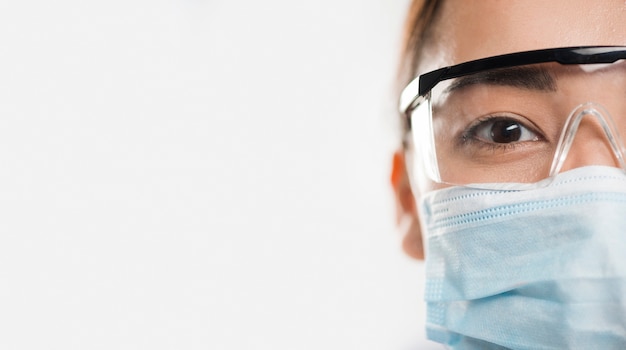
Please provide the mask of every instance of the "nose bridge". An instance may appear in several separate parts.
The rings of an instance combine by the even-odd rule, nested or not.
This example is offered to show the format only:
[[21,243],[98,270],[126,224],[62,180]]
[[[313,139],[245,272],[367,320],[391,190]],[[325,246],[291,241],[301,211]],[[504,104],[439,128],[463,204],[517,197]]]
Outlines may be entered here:
[[560,172],[587,165],[604,165],[620,167],[626,171],[626,164],[624,160],[624,147],[620,135],[613,119],[607,111],[600,105],[592,103],[586,103],[576,108],[569,116],[563,129],[555,154],[553,163],[550,172],[550,177]]

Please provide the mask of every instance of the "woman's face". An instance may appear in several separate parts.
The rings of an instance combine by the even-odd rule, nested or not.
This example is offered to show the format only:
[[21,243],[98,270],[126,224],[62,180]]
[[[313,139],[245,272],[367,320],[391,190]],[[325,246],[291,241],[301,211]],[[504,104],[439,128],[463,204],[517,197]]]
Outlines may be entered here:
[[[555,47],[603,45],[626,45],[626,3],[622,0],[604,0],[600,1],[578,0],[509,0],[505,1],[493,0],[444,0],[433,29],[431,42],[425,46],[417,72],[421,74],[439,68],[481,58],[509,53]],[[422,253],[419,225],[413,223],[405,233],[405,248],[410,255],[419,257]],[[406,196],[415,196],[419,199],[419,193],[403,193],[401,186],[403,182],[398,180],[393,183],[400,203],[407,202]],[[594,99],[593,94],[600,95],[604,99],[609,98],[606,91],[580,91],[580,99]],[[419,181],[419,188],[412,190],[423,193],[439,186],[427,181]],[[399,206],[400,211],[406,211],[402,215],[414,216],[413,221],[418,221],[414,208]],[[394,173],[397,173],[396,165],[394,161]]]

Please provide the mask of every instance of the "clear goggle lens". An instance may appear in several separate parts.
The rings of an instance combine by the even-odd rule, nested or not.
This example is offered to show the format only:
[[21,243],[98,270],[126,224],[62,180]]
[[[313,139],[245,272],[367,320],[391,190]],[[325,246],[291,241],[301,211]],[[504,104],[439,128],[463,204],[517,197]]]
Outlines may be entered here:
[[619,133],[626,133],[626,61],[620,60],[610,64],[562,64],[554,62],[523,65],[483,71],[440,82],[418,102],[408,115],[411,121],[413,143],[416,147],[413,163],[423,166],[422,170],[433,182],[457,185],[488,187],[492,183],[536,183],[549,178],[565,170],[586,165],[609,165],[626,169],[623,146]]

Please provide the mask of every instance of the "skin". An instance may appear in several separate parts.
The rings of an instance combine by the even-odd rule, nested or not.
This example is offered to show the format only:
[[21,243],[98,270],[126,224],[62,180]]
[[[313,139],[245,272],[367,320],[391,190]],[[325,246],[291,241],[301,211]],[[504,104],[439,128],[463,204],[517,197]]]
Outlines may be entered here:
[[[522,51],[556,47],[594,45],[626,45],[626,2],[609,0],[598,1],[578,0],[445,0],[438,20],[434,25],[433,39],[424,49],[418,70],[419,74],[442,67],[489,56]],[[408,255],[417,259],[424,259],[424,250],[415,201],[420,195],[441,186],[428,181],[417,181],[417,188],[412,188],[407,177],[405,157],[402,150],[398,150],[393,157],[391,180],[397,204],[397,219],[401,232],[404,236],[403,248]],[[564,166],[563,171],[584,164],[589,164],[589,158],[597,164],[599,159],[604,163],[614,164],[611,154],[607,149],[606,141],[594,128],[587,128],[578,136],[586,142],[575,142]],[[598,87],[588,86],[572,87],[571,102],[600,101],[604,104],[615,104],[617,97],[607,97],[607,90],[600,87],[602,82],[594,82]],[[626,106],[620,106],[623,111]]]

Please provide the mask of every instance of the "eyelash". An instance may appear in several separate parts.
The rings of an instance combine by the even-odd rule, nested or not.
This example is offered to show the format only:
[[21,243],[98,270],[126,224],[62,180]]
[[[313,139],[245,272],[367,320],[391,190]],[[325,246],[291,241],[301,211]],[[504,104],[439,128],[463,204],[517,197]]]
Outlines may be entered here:
[[537,131],[536,127],[531,127],[527,126],[528,123],[521,122],[519,119],[511,116],[503,115],[492,115],[480,118],[474,121],[467,129],[462,132],[460,139],[460,144],[465,145],[472,144],[481,148],[482,149],[487,149],[491,151],[508,151],[516,149],[518,147],[523,145],[524,141],[507,143],[486,142],[477,137],[478,129],[489,123],[500,121],[513,121],[521,125],[535,134],[538,138],[538,140],[543,140],[544,138],[541,132]]
[[469,143],[473,146],[478,147],[482,150],[495,151],[509,151],[513,150],[519,146],[519,143],[510,143],[506,144],[485,142],[477,138],[470,136],[462,135],[462,145],[466,147]]

